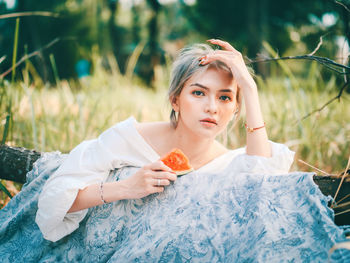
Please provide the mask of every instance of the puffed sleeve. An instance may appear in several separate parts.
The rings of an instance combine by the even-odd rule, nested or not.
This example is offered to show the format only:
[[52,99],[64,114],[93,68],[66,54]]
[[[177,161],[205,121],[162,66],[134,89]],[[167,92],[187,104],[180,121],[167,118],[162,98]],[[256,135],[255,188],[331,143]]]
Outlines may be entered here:
[[231,168],[237,169],[237,172],[244,172],[256,174],[260,173],[275,175],[285,174],[289,172],[291,166],[294,160],[295,152],[290,150],[286,145],[274,142],[269,140],[271,146],[272,156],[270,157],[266,157],[254,155],[250,155],[246,154],[246,147],[240,148],[236,150],[238,154],[235,157],[232,161],[230,165]]
[[135,153],[135,149],[123,137],[119,131],[123,123],[114,126],[104,132],[96,139],[83,142],[73,149],[65,160],[56,172],[52,174],[43,187],[43,189],[39,196],[38,205],[38,210],[36,216],[36,222],[40,229],[45,239],[52,241],[56,241],[69,234],[79,227],[79,224],[86,215],[88,210],[86,209],[71,213],[67,213],[75,200],[79,190],[93,184],[105,181],[111,170],[130,164],[132,165],[141,166],[144,160]]

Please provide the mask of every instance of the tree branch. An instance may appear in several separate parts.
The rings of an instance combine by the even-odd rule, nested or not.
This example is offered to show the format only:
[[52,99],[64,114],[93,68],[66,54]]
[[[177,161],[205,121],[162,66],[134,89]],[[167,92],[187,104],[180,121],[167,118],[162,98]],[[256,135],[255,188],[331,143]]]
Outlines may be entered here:
[[334,2],[337,4],[341,5],[346,11],[350,12],[350,9],[344,4],[340,2],[335,0]]
[[47,49],[55,44],[60,41],[60,38],[56,38],[50,42],[46,45],[38,50],[35,51],[29,54],[22,57],[15,65],[15,67],[11,67],[6,71],[0,75],[0,78],[4,78],[7,75],[12,72],[13,69],[17,67],[21,64],[28,59],[29,59],[34,56],[39,55],[43,50]]
[[340,101],[340,98],[346,86],[347,87],[349,84],[349,82],[346,82],[342,87],[337,96],[336,96],[324,104],[324,105],[317,109],[309,113],[300,119],[294,122],[293,125],[296,125],[298,122],[303,120],[315,113],[317,112],[321,112],[325,107],[337,99]]
[[0,15],[0,19],[14,18],[16,17],[33,16],[40,16],[51,17],[55,17],[55,18],[60,16],[60,15],[55,13],[43,11],[35,11],[33,12],[21,12],[6,14],[4,15]]
[[6,59],[6,55],[5,55],[1,57],[0,60],[0,64]]
[[321,35],[320,40],[318,44],[314,50],[309,54],[307,55],[309,56],[313,56],[319,49],[323,43],[323,35],[322,37]]
[[324,57],[314,56],[314,54],[318,51],[321,46],[323,42],[323,36],[321,36],[320,41],[317,46],[310,54],[304,55],[294,56],[290,56],[273,58],[269,58],[258,59],[252,60],[248,58],[249,63],[255,63],[275,61],[282,60],[294,59],[299,60],[312,60],[317,62],[323,65],[329,69],[339,74],[344,75],[345,82],[338,94],[338,95],[333,98],[327,102],[319,108],[309,113],[300,119],[294,122],[293,125],[295,125],[299,122],[305,119],[315,113],[321,111],[328,105],[337,99],[340,101],[342,94],[345,89],[349,84],[347,77],[350,73],[350,67],[336,62],[328,58]]
[[[328,58],[311,55],[300,55],[298,56],[290,56],[273,58],[257,59],[253,60],[249,59],[249,63],[257,63],[274,61],[283,60],[310,60],[315,61],[323,65],[333,71],[334,71],[339,74],[346,75],[350,74],[350,67],[344,65],[336,62]],[[341,70],[345,70],[346,71],[341,71]]]

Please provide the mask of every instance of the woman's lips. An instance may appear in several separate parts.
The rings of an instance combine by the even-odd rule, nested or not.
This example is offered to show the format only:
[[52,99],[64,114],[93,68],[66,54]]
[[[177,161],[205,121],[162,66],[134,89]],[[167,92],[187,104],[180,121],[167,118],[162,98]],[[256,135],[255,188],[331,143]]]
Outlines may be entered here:
[[204,119],[200,120],[201,123],[207,126],[211,126],[210,127],[218,125],[217,124],[217,123],[215,119],[205,118],[207,119]]

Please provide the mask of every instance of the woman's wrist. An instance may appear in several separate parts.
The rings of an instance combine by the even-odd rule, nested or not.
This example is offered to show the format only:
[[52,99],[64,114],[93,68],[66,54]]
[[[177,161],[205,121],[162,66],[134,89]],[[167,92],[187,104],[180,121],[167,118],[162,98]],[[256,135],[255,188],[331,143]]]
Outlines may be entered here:
[[244,84],[240,84],[243,86],[239,86],[239,87],[244,95],[249,93],[253,93],[257,92],[257,86],[254,80],[252,78],[247,80],[245,79],[240,82]]
[[[127,195],[127,188],[123,179],[120,181],[104,183],[103,184],[103,198],[106,203],[109,203],[124,199],[126,199]],[[102,199],[101,202],[102,204]]]

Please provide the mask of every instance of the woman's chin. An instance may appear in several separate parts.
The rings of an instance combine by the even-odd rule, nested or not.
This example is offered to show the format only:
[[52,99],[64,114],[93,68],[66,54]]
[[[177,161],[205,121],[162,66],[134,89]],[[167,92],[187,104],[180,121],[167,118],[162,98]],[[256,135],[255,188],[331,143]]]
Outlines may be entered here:
[[202,126],[198,129],[195,129],[197,130],[193,132],[196,134],[198,135],[196,136],[202,137],[206,139],[210,138],[215,139],[218,134],[220,133],[217,126],[213,127]]
[[196,137],[200,137],[204,139],[208,139],[210,138],[215,139],[218,134],[221,133],[221,129],[219,129],[218,125],[211,123],[204,123],[198,122],[200,123],[195,123],[184,125],[183,126],[181,124],[177,127],[181,129],[179,126],[181,126],[186,130],[191,133],[195,135]]

